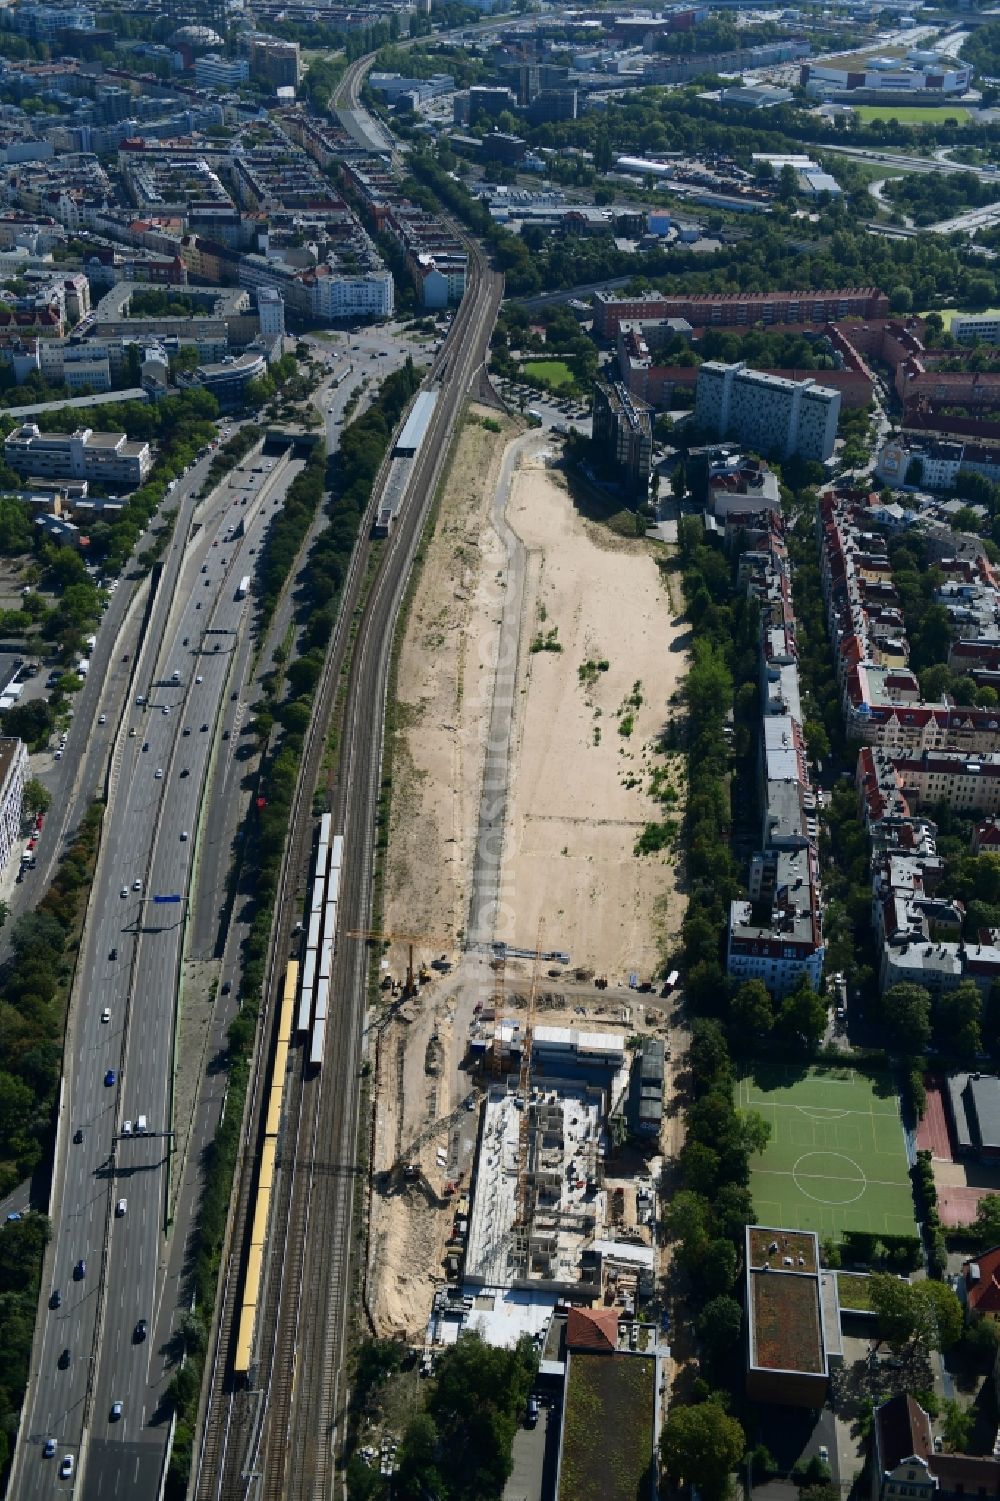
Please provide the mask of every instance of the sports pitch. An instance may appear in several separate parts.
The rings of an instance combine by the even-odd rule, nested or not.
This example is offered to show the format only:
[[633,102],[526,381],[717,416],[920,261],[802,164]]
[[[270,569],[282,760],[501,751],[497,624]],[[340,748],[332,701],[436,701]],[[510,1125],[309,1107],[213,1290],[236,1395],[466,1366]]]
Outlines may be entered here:
[[791,1066],[756,1064],[736,1085],[737,1108],[757,1111],[772,1127],[766,1152],[751,1159],[751,1187],[756,1223],[774,1227],[815,1230],[821,1238],[840,1239],[846,1231],[895,1236],[917,1235],[902,1124],[897,1101],[886,1076],[867,1076],[848,1068],[795,1068]]

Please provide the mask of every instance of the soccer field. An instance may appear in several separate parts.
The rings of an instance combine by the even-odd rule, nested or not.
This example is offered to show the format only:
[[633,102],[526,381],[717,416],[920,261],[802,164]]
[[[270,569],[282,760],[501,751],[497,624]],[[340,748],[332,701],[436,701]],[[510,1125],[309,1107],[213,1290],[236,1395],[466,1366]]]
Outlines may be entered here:
[[751,1186],[756,1221],[765,1226],[815,1230],[821,1238],[841,1239],[845,1231],[897,1236],[917,1235],[903,1130],[897,1100],[887,1077],[863,1075],[850,1068],[796,1068],[792,1066],[757,1064],[736,1084],[737,1108],[757,1111],[772,1127],[766,1152],[751,1159]]
[[900,124],[921,124],[925,123],[942,124],[945,119],[953,119],[962,124],[971,118],[970,110],[962,106],[903,106],[887,103],[882,105],[857,106],[856,111],[859,118],[865,124],[878,120],[887,121],[894,118]]

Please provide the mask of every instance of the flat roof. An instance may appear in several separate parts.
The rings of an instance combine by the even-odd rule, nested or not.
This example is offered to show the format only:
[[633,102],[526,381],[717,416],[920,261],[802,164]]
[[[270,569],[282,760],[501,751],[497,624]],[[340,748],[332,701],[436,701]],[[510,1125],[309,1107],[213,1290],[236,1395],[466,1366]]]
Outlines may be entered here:
[[415,452],[422,442],[438,399],[439,392],[435,389],[419,392],[394,448],[395,453]]

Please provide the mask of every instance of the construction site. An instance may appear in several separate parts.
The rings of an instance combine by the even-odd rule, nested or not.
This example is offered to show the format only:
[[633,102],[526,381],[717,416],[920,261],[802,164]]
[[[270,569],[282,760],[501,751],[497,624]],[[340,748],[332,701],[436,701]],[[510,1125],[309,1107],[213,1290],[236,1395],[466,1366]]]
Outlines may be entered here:
[[[640,860],[632,848],[647,819],[661,815],[651,792],[663,724],[685,663],[682,622],[675,614],[652,544],[616,538],[576,514],[541,439],[504,421],[498,434],[472,419],[462,435],[410,610],[399,659],[400,705],[392,751],[392,795],[383,932],[357,935],[381,946],[382,1007],[373,1016],[373,1101],[366,1293],[376,1335],[404,1340],[431,1366],[435,1351],[471,1328],[493,1343],[512,1344],[525,1333],[544,1346],[558,1305],[597,1306],[621,1316],[625,1342],[660,1280],[656,1198],[663,1154],[678,1150],[679,1120],[666,1107],[671,1056],[683,1048],[671,985],[658,995],[650,983],[680,918],[671,853]],[[496,842],[484,776],[496,738],[497,701],[503,667],[511,667],[503,808]],[[561,621],[560,650],[536,648],[538,620]],[[602,713],[616,726],[624,703],[629,723],[616,733],[599,734]],[[601,664],[592,675],[577,670],[591,656]]]

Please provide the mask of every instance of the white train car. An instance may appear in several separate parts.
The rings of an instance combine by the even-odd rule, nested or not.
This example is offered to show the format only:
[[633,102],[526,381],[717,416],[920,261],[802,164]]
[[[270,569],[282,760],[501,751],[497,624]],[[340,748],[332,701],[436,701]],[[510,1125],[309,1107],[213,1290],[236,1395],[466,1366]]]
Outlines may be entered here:
[[317,1069],[322,1066],[325,1043],[326,1019],[315,1021],[312,1028],[311,1041],[309,1060],[310,1067]]
[[343,848],[344,840],[342,835],[338,835],[332,837],[330,867],[333,869],[340,869],[343,862]]
[[309,1031],[316,975],[318,954],[316,949],[307,949],[302,972],[302,981],[297,1018],[297,1032],[302,1033]]
[[329,979],[321,977],[317,982],[315,1008],[314,1016],[316,1021],[326,1021],[328,1013],[330,983]]
[[332,827],[332,814],[328,812],[321,814],[320,825],[320,843],[325,843],[329,845],[331,839]]

